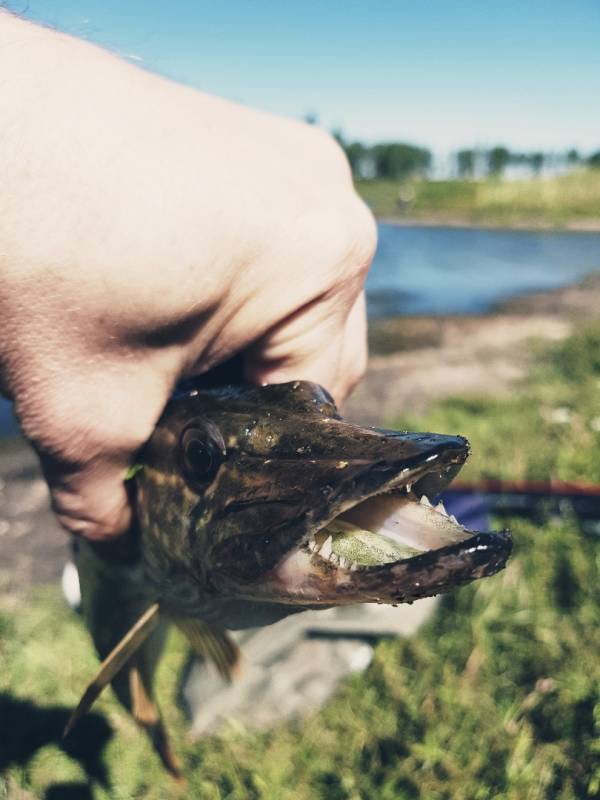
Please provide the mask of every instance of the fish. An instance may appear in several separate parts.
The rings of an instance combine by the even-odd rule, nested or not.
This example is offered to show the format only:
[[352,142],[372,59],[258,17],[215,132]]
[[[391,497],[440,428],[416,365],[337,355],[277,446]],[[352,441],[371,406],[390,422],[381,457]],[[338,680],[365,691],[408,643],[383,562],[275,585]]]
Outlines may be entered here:
[[261,386],[186,386],[174,395],[140,454],[128,480],[137,521],[127,535],[109,542],[78,541],[76,560],[81,588],[83,614],[102,663],[67,724],[67,734],[109,682],[123,705],[146,732],[168,772],[181,780],[181,766],[171,747],[154,694],[154,676],[169,625],[174,624],[185,634],[195,654],[212,661],[225,679],[232,680],[241,665],[241,653],[228,631],[267,625],[304,610],[362,603],[400,604],[452,590],[461,585],[496,573],[505,566],[513,545],[510,532],[469,532],[436,499],[459,471],[469,455],[469,442],[462,436],[361,427],[343,419],[326,389],[307,380]]

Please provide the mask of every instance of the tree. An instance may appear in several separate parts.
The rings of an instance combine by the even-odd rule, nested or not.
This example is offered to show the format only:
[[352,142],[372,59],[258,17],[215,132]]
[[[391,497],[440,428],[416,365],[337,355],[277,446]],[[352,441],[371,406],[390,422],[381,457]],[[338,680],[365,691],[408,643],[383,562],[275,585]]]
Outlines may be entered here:
[[567,152],[566,156],[566,160],[569,165],[573,165],[577,164],[581,161],[581,157],[577,149],[573,148]]
[[423,174],[431,166],[431,154],[429,150],[404,143],[383,143],[374,146],[371,151],[374,161],[375,173],[378,178],[401,180],[416,174]]
[[456,156],[458,173],[460,177],[471,177],[474,175],[475,167],[475,151],[472,149],[465,149],[457,152]]
[[344,150],[346,149],[346,141],[344,135],[343,130],[338,128],[331,131],[331,134],[333,137]]
[[494,175],[501,175],[511,158],[511,154],[507,148],[502,146],[497,146],[488,151],[487,155],[488,169],[489,174]]
[[600,150],[594,153],[588,157],[587,161],[588,165],[594,168],[600,168]]
[[532,170],[535,175],[539,175],[541,171],[544,164],[545,156],[543,152],[538,151],[530,154],[528,159]]
[[352,169],[352,174],[357,178],[363,178],[370,177],[368,165],[369,157],[369,148],[365,146],[362,142],[350,142],[347,144],[343,144],[344,151]]

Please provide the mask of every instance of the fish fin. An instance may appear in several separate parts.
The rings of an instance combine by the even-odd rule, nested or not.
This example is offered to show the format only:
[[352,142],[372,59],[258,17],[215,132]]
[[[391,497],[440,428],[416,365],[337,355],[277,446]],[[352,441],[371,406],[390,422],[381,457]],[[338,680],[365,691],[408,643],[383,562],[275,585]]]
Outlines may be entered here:
[[241,659],[241,653],[237,645],[227,632],[215,629],[200,620],[190,618],[174,619],[175,623],[184,634],[196,654],[202,658],[212,660],[222,677],[230,683],[240,669]]
[[101,664],[95,676],[88,685],[76,708],[71,715],[63,732],[63,738],[67,736],[77,722],[91,707],[104,688],[115,676],[138,649],[157,626],[159,621],[159,605],[156,603],[149,607],[104,660]]
[[179,760],[172,751],[168,735],[158,707],[152,699],[149,691],[144,681],[142,673],[137,665],[129,667],[129,686],[132,704],[131,713],[135,720],[147,733],[164,766],[177,781],[182,781],[181,766]]

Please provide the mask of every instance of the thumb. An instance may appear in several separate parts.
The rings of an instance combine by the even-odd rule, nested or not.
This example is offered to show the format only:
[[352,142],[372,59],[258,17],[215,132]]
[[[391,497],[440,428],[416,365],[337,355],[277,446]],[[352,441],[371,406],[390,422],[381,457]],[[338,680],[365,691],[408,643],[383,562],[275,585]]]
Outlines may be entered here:
[[245,378],[254,383],[276,383],[300,379],[313,381],[325,387],[339,404],[344,400],[363,373],[366,360],[366,324],[364,295],[361,291],[349,310],[338,303],[315,303],[285,320],[266,334],[247,354],[245,362]]
[[337,382],[338,369],[342,347],[342,326],[331,318],[315,318],[315,314],[309,312],[305,315],[298,315],[284,321],[271,330],[246,353],[244,365],[244,378],[255,384],[280,383],[292,380],[307,380],[322,384],[338,401]]

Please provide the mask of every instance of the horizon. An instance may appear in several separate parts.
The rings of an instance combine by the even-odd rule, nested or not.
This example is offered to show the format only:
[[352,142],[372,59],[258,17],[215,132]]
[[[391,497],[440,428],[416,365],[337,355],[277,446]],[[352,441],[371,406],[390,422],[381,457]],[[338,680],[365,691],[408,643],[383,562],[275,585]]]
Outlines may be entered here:
[[591,0],[508,2],[484,7],[474,0],[448,4],[441,0],[419,5],[382,0],[374,6],[360,0],[278,4],[271,0],[231,0],[227,5],[179,0],[167,4],[134,0],[124,5],[111,0],[30,0],[24,9],[16,1],[5,4],[11,11],[102,45],[146,69],[206,91],[271,112],[301,118],[313,115],[328,130],[341,130],[346,139],[372,144],[383,141],[403,141],[429,148],[439,159],[459,149],[504,146],[516,151],[563,152],[573,147],[585,155],[600,149],[600,105],[591,101],[600,95],[600,6]]

